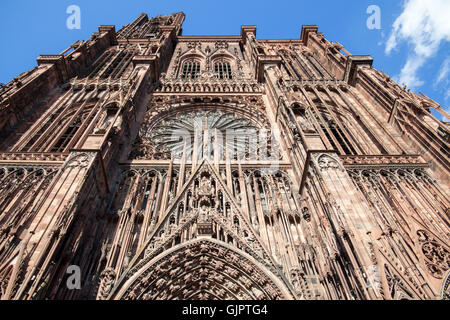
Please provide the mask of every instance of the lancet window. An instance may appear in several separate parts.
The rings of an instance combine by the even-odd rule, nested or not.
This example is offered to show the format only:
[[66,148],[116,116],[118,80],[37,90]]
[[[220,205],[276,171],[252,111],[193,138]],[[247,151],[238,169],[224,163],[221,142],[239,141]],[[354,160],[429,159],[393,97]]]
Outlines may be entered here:
[[222,80],[227,79],[231,80],[233,78],[232,73],[232,71],[230,63],[224,60],[219,60],[214,63],[214,71],[217,77]]
[[183,65],[181,75],[181,79],[185,80],[186,79],[195,79],[199,76],[201,69],[200,64],[201,63],[196,60],[192,59],[188,59],[190,60],[185,61]]

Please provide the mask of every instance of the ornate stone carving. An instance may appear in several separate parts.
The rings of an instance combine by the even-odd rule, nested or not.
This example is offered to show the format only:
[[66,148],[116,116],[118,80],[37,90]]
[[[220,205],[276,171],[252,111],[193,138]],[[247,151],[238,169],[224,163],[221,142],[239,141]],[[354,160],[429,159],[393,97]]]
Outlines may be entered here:
[[[196,299],[204,299],[209,291],[217,292],[210,287],[216,288],[217,284],[223,284],[235,298],[259,299],[281,299],[283,294],[275,283],[270,279],[255,265],[235,251],[228,251],[224,261],[216,254],[221,247],[218,243],[203,240],[191,243],[187,248],[193,255],[187,258],[183,250],[174,252],[147,269],[142,270],[142,275],[153,274],[152,278],[145,281],[145,286],[142,286],[143,282],[137,282],[129,287],[121,298],[138,299],[142,296],[150,297],[154,299]],[[178,259],[172,259],[172,268],[177,268],[173,263],[183,266],[180,273],[169,278],[165,274],[170,271],[159,266],[175,255]],[[185,290],[186,286],[195,287],[199,289],[198,295],[191,296],[196,290]],[[253,268],[239,269],[237,265],[242,263]],[[222,288],[217,287],[221,296],[225,293]],[[250,274],[242,274],[251,270]],[[182,276],[183,281],[177,281]],[[211,263],[217,264],[212,268]],[[199,265],[204,267],[197,268]],[[220,266],[216,267],[219,262]]]
[[115,281],[116,273],[114,269],[112,268],[107,268],[101,273],[100,278],[100,285],[98,299],[102,300],[106,299],[111,292],[113,286]]
[[338,160],[331,156],[326,154],[322,154],[324,155],[317,156],[317,163],[321,171],[328,170],[340,169],[339,160]]
[[447,248],[446,248],[432,237],[429,233],[424,230],[420,230],[416,232],[421,246],[422,252],[425,258],[425,263],[428,270],[435,278],[442,279],[446,272],[446,271],[450,269],[450,253]]
[[[449,124],[434,118],[431,108],[448,116],[442,107],[424,95],[420,96],[397,85],[392,79],[371,67],[371,58],[351,55],[339,44],[328,41],[314,26],[304,26],[301,39],[279,40],[256,39],[255,26],[243,26],[241,36],[182,36],[183,13],[151,18],[144,14],[117,32],[113,26],[102,26],[86,42],[77,42],[61,54],[40,56],[40,66],[0,86],[0,184],[0,295],[12,299],[250,299],[435,299],[444,280],[442,298],[448,298],[449,243],[448,150]],[[80,264],[84,283],[81,290],[70,290],[62,284],[68,263]],[[382,290],[366,287],[371,270],[380,267]]]

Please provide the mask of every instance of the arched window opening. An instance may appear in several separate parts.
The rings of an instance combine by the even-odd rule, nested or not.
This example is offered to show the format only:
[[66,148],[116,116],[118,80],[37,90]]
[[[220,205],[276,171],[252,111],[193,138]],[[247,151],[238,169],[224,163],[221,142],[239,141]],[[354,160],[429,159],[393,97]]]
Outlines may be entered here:
[[185,80],[186,79],[196,79],[199,75],[201,70],[200,67],[200,63],[197,61],[192,59],[188,59],[183,65],[181,76],[181,79]]
[[218,194],[219,202],[219,212],[223,212],[223,195],[221,191],[220,190]]
[[151,187],[152,185],[151,181],[147,183],[146,187],[143,201],[141,206],[141,210],[145,210],[146,207],[148,202],[149,196],[151,191]]
[[64,133],[61,136],[58,141],[53,147],[50,152],[63,152],[65,148],[69,143],[75,135],[78,130],[81,126],[83,120],[82,118],[82,114],[80,114],[68,127]]
[[192,196],[192,192],[189,191],[187,195],[186,202],[186,210],[189,211],[190,209],[190,204]]
[[[330,132],[338,143],[339,145],[342,149],[344,153],[345,154],[349,155],[350,154],[356,154],[356,152],[351,143],[341,129],[333,120],[329,120],[327,124]],[[331,143],[336,147],[331,137],[329,137]],[[326,132],[327,136],[328,138],[328,134]],[[338,149],[336,148],[336,150],[340,150]]]
[[231,213],[231,207],[229,203],[226,203],[225,210],[226,216],[229,217]]
[[222,80],[227,79],[231,80],[232,78],[232,72],[230,63],[226,61],[222,60],[218,61],[216,61],[214,65],[214,71],[217,77]]
[[178,210],[177,219],[179,222],[182,217],[184,213],[184,204],[182,203],[180,203]]
[[301,105],[298,103],[294,103],[292,106],[292,110],[295,116],[300,117],[306,118],[306,111],[305,107]]

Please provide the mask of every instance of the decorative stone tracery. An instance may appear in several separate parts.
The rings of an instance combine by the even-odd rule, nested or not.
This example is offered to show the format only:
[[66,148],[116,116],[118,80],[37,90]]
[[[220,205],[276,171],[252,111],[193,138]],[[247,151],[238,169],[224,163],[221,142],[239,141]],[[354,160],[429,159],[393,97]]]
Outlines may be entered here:
[[139,299],[164,300],[168,299],[177,300],[197,300],[220,299],[233,300],[237,299],[254,300],[266,300],[291,299],[293,298],[288,289],[284,286],[268,271],[263,268],[249,256],[243,252],[239,253],[215,240],[199,239],[172,249],[155,258],[128,281],[111,296],[115,299]]
[[425,264],[428,270],[435,278],[442,279],[446,273],[450,268],[450,254],[449,250],[435,239],[429,233],[424,230],[418,230],[417,233],[422,252],[425,258]]
[[[316,26],[303,26],[300,39],[266,40],[256,38],[256,26],[242,26],[240,36],[203,37],[182,35],[183,12],[151,18],[144,14],[117,32],[114,26],[102,26],[86,42],[77,42],[59,55],[43,55],[37,59],[40,66],[0,86],[0,299],[121,299],[144,300],[169,299],[312,299],[356,300],[448,298],[449,268],[449,127],[430,113],[431,108],[448,117],[443,108],[429,98],[401,87],[373,67],[371,57],[350,55],[341,44],[329,42]],[[81,268],[82,290],[70,290],[66,284],[69,265]]]

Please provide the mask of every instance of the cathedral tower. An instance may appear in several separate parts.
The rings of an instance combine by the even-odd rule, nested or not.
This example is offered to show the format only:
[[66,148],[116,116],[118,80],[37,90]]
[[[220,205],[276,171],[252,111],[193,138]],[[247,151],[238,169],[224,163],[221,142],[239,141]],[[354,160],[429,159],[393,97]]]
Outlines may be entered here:
[[[187,36],[182,34],[183,13],[149,18],[145,13],[116,33],[115,26],[103,26],[87,41],[77,42],[60,54],[39,56],[37,67],[0,88],[0,298],[5,299],[76,299],[197,300],[222,299],[269,300],[325,299],[340,300],[434,299],[449,295],[449,125],[430,114],[432,108],[450,117],[434,100],[401,87],[372,66],[372,57],[352,55],[338,43],[328,41],[316,26],[303,26],[299,40],[257,40],[255,26],[242,26],[239,36]],[[80,276],[78,288],[71,285],[73,271]]]

